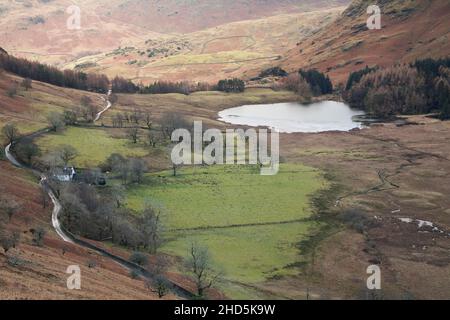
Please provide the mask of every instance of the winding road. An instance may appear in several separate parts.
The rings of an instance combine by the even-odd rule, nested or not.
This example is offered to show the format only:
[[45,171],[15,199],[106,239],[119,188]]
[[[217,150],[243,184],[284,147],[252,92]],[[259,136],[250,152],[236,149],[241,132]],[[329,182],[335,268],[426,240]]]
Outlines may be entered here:
[[[52,213],[52,225],[55,231],[64,242],[76,245],[95,251],[100,254],[109,258],[128,270],[132,270],[144,278],[154,279],[155,275],[150,272],[146,269],[138,265],[119,256],[113,254],[102,248],[96,246],[71,234],[62,227],[59,218],[62,209],[62,205],[47,183],[47,178],[44,174],[33,169],[31,169],[40,178],[40,186],[46,191],[54,206]],[[188,299],[195,297],[190,291],[179,285],[166,277],[167,282],[171,285],[172,292],[181,297]],[[29,169],[30,168],[22,164],[16,159],[11,151],[12,144],[10,143],[5,148],[5,156],[12,165],[22,169]],[[108,98],[112,94],[110,89],[105,100],[107,104],[105,108],[97,114],[95,121],[99,120],[103,113],[110,109],[112,105]],[[42,130],[29,136],[35,136],[49,130]]]
[[[59,220],[59,215],[61,211],[62,206],[52,190],[48,187],[47,182],[47,178],[44,174],[36,172],[41,176],[40,184],[43,189],[47,192],[53,204],[52,219],[52,225],[55,231],[60,237],[64,241],[70,243],[74,243],[71,236],[70,236],[62,229],[61,224]],[[5,147],[5,155],[8,160],[15,166],[23,169],[27,169],[27,167],[21,164],[14,156],[11,152],[12,142]],[[102,98],[106,101],[106,107],[97,114],[94,120],[94,122],[98,121],[104,112],[110,109],[112,105],[108,98],[113,91],[109,90],[106,98]]]
[[[46,181],[47,183],[47,177],[40,173],[39,174],[41,178],[40,183],[41,187],[47,192],[54,206],[52,213],[52,225],[56,232],[65,242],[74,243],[71,238],[62,230],[61,225],[59,221],[59,215],[61,211],[62,207],[59,201],[51,189],[47,187]],[[5,155],[8,160],[16,167],[24,169],[29,169],[23,165],[15,158],[11,152],[11,148],[12,144],[10,142],[5,148]]]

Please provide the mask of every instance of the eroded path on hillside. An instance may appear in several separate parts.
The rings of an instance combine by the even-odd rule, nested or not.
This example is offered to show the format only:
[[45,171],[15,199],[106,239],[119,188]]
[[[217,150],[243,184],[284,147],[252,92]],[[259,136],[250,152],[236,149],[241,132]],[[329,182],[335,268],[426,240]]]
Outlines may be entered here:
[[112,104],[109,99],[108,99],[112,92],[113,91],[109,90],[106,98],[103,98],[106,103],[106,107],[98,113],[97,114],[94,120],[94,122],[97,122],[103,114],[104,113],[111,108]]

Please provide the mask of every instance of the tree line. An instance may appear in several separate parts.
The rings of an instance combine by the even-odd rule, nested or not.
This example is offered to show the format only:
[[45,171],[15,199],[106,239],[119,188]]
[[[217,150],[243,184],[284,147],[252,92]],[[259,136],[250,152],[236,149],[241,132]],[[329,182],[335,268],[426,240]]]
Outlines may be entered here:
[[[187,95],[194,92],[216,90],[228,92],[243,92],[245,88],[245,82],[237,78],[221,80],[215,85],[202,82],[193,83],[186,81],[170,82],[172,81],[157,81],[148,85],[141,84],[137,85],[130,80],[117,76],[110,80],[106,75],[93,73],[85,73],[80,71],[66,70],[61,70],[55,67],[37,62],[28,60],[24,58],[19,58],[6,54],[0,54],[0,68],[20,76],[26,79],[22,84],[27,91],[31,86],[31,80],[34,80],[51,84],[57,86],[101,93],[107,93],[110,87],[114,93],[126,93],[155,94],[178,93]],[[13,97],[17,91],[17,86],[12,86],[8,93],[9,96]]]
[[43,82],[62,87],[66,87],[75,89],[91,91],[102,93],[107,93],[109,86],[109,79],[104,75],[91,73],[87,74],[83,72],[68,70],[62,71],[55,67],[44,64],[34,61],[30,61],[26,59],[14,57],[6,54],[0,54],[0,67],[5,70],[25,78]]
[[[307,100],[309,100],[313,96],[319,96],[325,94],[329,94],[333,92],[333,86],[331,81],[328,76],[321,72],[315,69],[305,70],[301,69],[297,72],[291,73],[284,77],[272,87],[275,90],[279,90],[281,89],[291,91],[296,93]],[[275,70],[279,73],[283,73],[281,71]]]
[[411,114],[438,113],[441,119],[450,119],[449,101],[450,93],[450,58],[436,60],[432,59],[420,60],[410,64],[401,64],[385,68],[367,68],[350,74],[347,84],[347,89],[344,93],[344,98],[351,106],[362,109],[375,116],[382,118],[387,118],[401,114]]
[[333,86],[331,81],[329,77],[323,73],[315,69],[306,70],[300,69],[299,73],[306,81],[309,85],[312,91],[313,95],[317,96],[325,94],[331,94],[333,91]]

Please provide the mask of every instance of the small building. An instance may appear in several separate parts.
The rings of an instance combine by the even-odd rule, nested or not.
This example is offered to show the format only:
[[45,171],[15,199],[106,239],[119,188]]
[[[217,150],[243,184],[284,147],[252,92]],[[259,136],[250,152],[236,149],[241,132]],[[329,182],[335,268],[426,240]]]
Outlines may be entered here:
[[63,182],[69,182],[73,181],[76,175],[76,172],[74,168],[72,167],[64,167],[56,172],[54,175],[54,176],[58,181]]

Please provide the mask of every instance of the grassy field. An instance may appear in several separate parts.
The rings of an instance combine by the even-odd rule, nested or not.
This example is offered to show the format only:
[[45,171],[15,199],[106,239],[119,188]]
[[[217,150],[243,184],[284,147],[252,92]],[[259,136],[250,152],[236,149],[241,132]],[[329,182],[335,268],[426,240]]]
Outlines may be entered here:
[[217,271],[223,272],[225,280],[221,286],[227,294],[233,297],[251,297],[250,293],[239,285],[260,283],[271,277],[295,274],[297,269],[286,267],[301,261],[301,249],[296,245],[319,225],[308,219],[314,213],[308,198],[315,192],[328,186],[320,172],[312,168],[301,165],[283,164],[278,175],[271,177],[260,176],[258,170],[251,166],[221,166],[181,169],[177,177],[173,177],[170,172],[147,175],[145,185],[128,187],[127,200],[129,207],[138,210],[146,203],[163,208],[163,218],[167,239],[162,251],[182,257],[186,256],[192,242],[209,247]]
[[149,151],[140,145],[136,146],[126,139],[113,138],[108,132],[102,129],[90,129],[74,127],[70,127],[61,133],[55,133],[49,134],[37,139],[37,143],[44,154],[53,150],[59,146],[64,144],[73,146],[79,153],[79,154],[72,164],[79,167],[90,167],[97,166],[103,162],[113,153],[118,153],[128,157],[141,157],[147,155]]
[[147,185],[132,187],[128,192],[128,205],[134,209],[141,209],[143,205],[142,199],[147,199],[165,207],[167,228],[176,229],[219,227],[234,225],[270,223],[277,223],[281,221],[292,221],[309,217],[311,213],[307,198],[310,194],[324,185],[317,170],[299,165],[283,165],[279,174],[275,176],[260,176],[257,168],[249,166],[219,166],[183,169],[177,177],[173,177],[171,172],[165,172],[161,174],[154,174],[147,177]]
[[294,275],[296,272],[295,268],[289,268],[288,265],[301,261],[301,248],[297,248],[296,244],[305,238],[318,224],[309,222],[295,222],[283,224],[273,224],[257,226],[222,228],[205,230],[169,232],[169,237],[174,237],[163,247],[164,251],[183,257],[187,256],[191,243],[207,246],[210,251],[216,269],[224,273],[224,278],[248,284],[261,282],[270,277],[286,275]]

